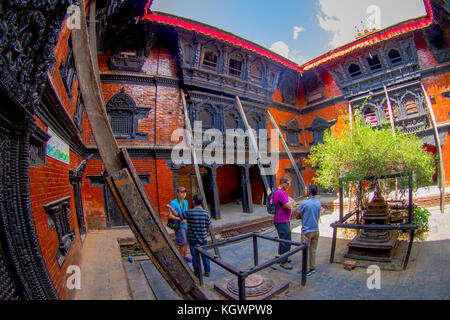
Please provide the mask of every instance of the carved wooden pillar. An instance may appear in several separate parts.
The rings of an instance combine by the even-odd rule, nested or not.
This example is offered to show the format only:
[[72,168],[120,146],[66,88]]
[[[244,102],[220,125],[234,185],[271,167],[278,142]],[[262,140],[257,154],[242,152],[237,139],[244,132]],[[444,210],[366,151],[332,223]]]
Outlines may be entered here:
[[216,167],[211,167],[210,170],[210,189],[212,197],[212,202],[210,206],[211,214],[212,217],[217,220],[221,219],[220,206],[219,194],[217,185],[216,180]]
[[240,176],[240,180],[242,199],[242,206],[243,212],[252,213],[253,213],[253,208],[252,193],[250,181],[249,166],[241,166],[240,169],[241,173]]

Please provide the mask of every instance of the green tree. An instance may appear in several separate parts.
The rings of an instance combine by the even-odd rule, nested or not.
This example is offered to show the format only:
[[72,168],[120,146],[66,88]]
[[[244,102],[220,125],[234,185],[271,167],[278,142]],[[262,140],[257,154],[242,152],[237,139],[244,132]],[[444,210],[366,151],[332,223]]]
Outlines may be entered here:
[[379,128],[372,128],[371,123],[366,123],[360,114],[356,114],[353,129],[346,131],[340,140],[327,131],[324,135],[324,143],[313,146],[306,161],[312,166],[317,168],[315,182],[326,188],[336,189],[338,185],[338,178],[343,177],[357,181],[363,180],[368,177],[375,177],[402,172],[415,173],[420,183],[425,184],[430,183],[435,170],[434,165],[435,161],[434,156],[423,149],[421,139],[413,134],[406,134],[400,131],[395,132],[387,125],[383,125]]

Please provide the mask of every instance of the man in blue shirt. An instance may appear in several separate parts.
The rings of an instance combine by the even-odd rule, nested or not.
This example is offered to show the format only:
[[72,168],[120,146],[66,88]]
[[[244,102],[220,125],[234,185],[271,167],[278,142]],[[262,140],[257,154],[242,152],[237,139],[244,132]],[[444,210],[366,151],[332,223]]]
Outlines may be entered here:
[[315,199],[315,195],[317,194],[318,190],[317,185],[311,184],[308,188],[307,195],[309,198],[302,202],[298,210],[297,219],[302,219],[302,233],[301,231],[302,242],[308,244],[309,257],[308,258],[308,269],[307,275],[315,274],[315,259],[319,237],[319,230],[318,226],[320,215],[321,208],[321,204],[319,200]]
[[182,255],[186,262],[191,262],[191,259],[187,257],[187,250],[188,246],[187,235],[187,227],[186,212],[188,209],[188,203],[185,199],[186,195],[186,189],[183,187],[178,187],[177,189],[176,198],[167,205],[166,206],[169,210],[169,219],[180,220],[180,228],[175,231],[176,242],[181,255]]
[[[186,212],[188,227],[187,235],[189,246],[193,259],[192,261],[195,274],[199,274],[196,258],[195,260],[195,246],[200,245],[207,245],[207,236],[211,223],[210,218],[208,212],[204,210],[202,206],[203,200],[202,196],[195,194],[193,200],[194,208],[189,210]],[[205,271],[205,276],[209,277],[210,273],[210,261],[206,256],[202,255],[202,258]]]

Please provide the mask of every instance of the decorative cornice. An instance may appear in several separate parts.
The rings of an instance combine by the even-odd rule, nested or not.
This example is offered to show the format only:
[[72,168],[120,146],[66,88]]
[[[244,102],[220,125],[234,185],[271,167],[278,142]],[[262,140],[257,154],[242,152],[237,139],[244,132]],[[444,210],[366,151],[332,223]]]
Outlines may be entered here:
[[100,76],[102,83],[113,83],[130,84],[152,86],[164,86],[169,87],[180,88],[180,80],[175,78],[171,78],[159,76],[137,75],[128,74],[112,73],[101,73]]

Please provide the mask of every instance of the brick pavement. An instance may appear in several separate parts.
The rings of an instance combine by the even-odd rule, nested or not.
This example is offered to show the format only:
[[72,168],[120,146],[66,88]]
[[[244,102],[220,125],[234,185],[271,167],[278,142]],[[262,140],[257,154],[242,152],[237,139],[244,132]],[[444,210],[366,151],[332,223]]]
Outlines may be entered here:
[[[368,290],[366,283],[368,278],[367,269],[358,267],[351,271],[345,270],[342,264],[337,263],[329,264],[329,258],[331,243],[331,234],[329,224],[337,217],[336,213],[321,218],[321,233],[317,257],[317,272],[308,278],[305,288],[300,285],[300,276],[297,272],[301,264],[301,254],[294,255],[292,259],[295,266],[294,270],[288,271],[277,266],[264,271],[265,276],[290,281],[290,289],[272,298],[281,300],[312,299],[346,299],[450,299],[450,235],[450,207],[442,215],[437,207],[429,208],[432,214],[430,218],[431,230],[426,241],[414,242],[409,264],[406,271],[391,271],[381,270],[381,289]],[[75,299],[152,299],[151,295],[133,297],[133,292],[128,283],[135,285],[136,281],[128,281],[117,242],[117,237],[128,237],[133,235],[129,229],[90,231],[83,245],[81,266],[82,276],[82,289],[77,292]],[[241,268],[249,268],[252,264],[252,240],[237,243],[220,249],[223,260]],[[232,275],[213,263],[211,277],[206,279],[203,288],[210,299],[224,299],[213,288],[214,283]],[[272,258],[277,254],[277,245],[269,241],[260,241],[260,263]],[[265,233],[274,236],[276,231],[270,227]],[[293,234],[293,241],[299,241],[299,234]],[[297,220],[292,226],[300,225]],[[141,282],[139,289],[143,291]]]

